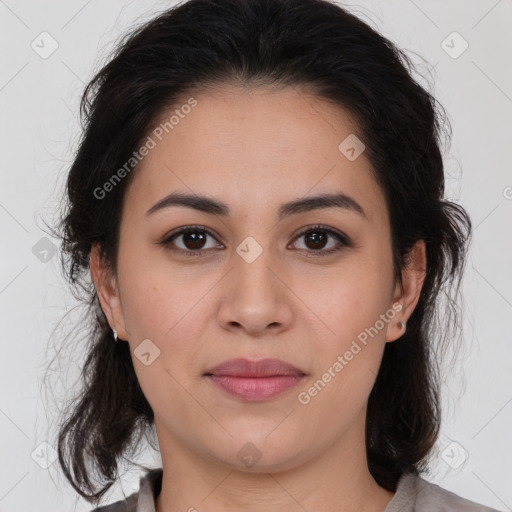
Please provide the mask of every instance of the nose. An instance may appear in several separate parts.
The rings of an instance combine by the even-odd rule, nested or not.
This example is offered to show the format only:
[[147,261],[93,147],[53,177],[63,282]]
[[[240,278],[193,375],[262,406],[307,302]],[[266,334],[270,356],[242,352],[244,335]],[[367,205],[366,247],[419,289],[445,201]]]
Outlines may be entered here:
[[278,333],[289,328],[293,318],[293,310],[291,302],[293,295],[292,291],[288,286],[283,264],[272,258],[269,251],[264,251],[256,260],[249,263],[237,254],[234,255],[233,267],[224,280],[221,303],[218,312],[218,321],[223,328],[235,332],[243,331],[250,336],[262,336]]

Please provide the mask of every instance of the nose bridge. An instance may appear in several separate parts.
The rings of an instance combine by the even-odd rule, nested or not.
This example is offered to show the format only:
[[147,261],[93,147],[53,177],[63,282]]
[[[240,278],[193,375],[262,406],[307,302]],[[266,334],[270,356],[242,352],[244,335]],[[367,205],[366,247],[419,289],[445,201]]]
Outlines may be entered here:
[[226,327],[236,325],[253,334],[264,331],[268,326],[286,326],[291,320],[291,309],[287,301],[285,288],[278,275],[283,273],[275,251],[260,244],[255,237],[247,237],[236,247],[236,251],[233,255],[233,265],[232,270],[229,274],[229,291],[223,298],[219,319]]
[[262,300],[275,302],[276,298],[277,288],[279,283],[275,276],[278,272],[278,258],[276,258],[275,251],[259,242],[254,236],[247,236],[236,248],[236,254],[233,255],[234,261],[234,268],[233,279],[235,280],[236,292],[240,299],[246,295],[256,301]]

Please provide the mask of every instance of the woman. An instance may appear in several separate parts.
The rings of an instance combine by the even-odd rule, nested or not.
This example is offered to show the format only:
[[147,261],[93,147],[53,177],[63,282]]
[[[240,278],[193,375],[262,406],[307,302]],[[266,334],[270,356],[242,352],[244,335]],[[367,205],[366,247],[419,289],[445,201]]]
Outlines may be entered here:
[[81,284],[98,319],[91,329],[89,355],[84,368],[84,388],[59,433],[59,459],[65,475],[80,494],[96,504],[116,480],[119,461],[138,446],[143,434],[155,431],[163,465],[142,476],[139,492],[100,511],[251,510],[356,510],[369,512],[487,510],[422,479],[440,424],[438,377],[431,356],[438,295],[444,286],[455,287],[462,274],[471,224],[465,209],[444,199],[444,173],[440,149],[442,109],[433,97],[411,78],[407,57],[391,43],[344,9],[324,0],[191,0],[161,14],[130,35],[85,90],[82,106],[87,125],[68,179],[68,207],[63,223],[64,261],[71,283]]

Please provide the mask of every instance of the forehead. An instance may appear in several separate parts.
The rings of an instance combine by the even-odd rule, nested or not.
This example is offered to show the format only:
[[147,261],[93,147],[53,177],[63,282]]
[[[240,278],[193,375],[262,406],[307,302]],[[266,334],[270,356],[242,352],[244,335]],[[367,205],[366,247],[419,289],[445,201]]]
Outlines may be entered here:
[[149,133],[155,145],[137,166],[135,175],[127,193],[127,203],[147,209],[163,197],[174,191],[191,194],[216,196],[235,208],[244,206],[244,212],[251,208],[271,207],[310,193],[342,192],[357,198],[359,203],[366,203],[369,216],[382,214],[385,207],[383,195],[373,176],[373,170],[364,152],[354,160],[350,160],[340,149],[340,143],[359,134],[359,128],[348,111],[340,106],[295,87],[250,89],[233,86],[224,86],[190,94],[163,113]]

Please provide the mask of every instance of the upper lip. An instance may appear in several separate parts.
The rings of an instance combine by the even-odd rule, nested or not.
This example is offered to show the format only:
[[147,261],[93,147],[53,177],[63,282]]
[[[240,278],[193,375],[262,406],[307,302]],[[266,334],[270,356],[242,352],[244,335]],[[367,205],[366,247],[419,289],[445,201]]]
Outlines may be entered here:
[[306,375],[303,371],[290,364],[278,359],[273,359],[269,358],[256,361],[249,360],[244,358],[238,358],[225,361],[207,371],[205,374],[206,375],[252,377],[264,377],[286,375]]

